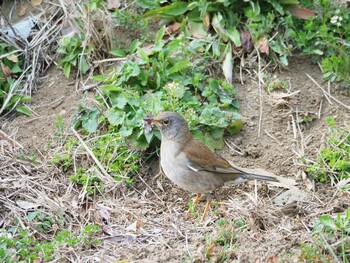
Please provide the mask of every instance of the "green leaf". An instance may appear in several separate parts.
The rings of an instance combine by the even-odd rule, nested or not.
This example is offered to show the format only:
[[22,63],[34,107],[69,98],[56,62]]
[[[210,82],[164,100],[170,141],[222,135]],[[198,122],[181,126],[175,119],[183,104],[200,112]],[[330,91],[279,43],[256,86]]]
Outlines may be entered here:
[[149,58],[145,51],[141,48],[138,48],[137,50],[141,57],[148,66],[149,63]]
[[32,112],[25,106],[18,106],[17,108],[16,106],[16,111],[23,114],[27,116],[31,116],[32,114]]
[[34,220],[39,214],[40,216],[40,211],[36,211],[28,213],[27,218],[28,221],[30,222]]
[[158,30],[155,40],[157,42],[163,39],[164,35],[166,31],[166,26],[164,25],[163,27]]
[[284,10],[280,3],[277,2],[279,1],[273,0],[267,0],[267,2],[268,2],[272,5],[274,9],[282,15],[284,15]]
[[66,63],[64,66],[64,75],[67,77],[65,78],[69,78],[71,70],[71,64],[70,63]]
[[122,136],[127,137],[131,135],[133,131],[133,128],[132,127],[126,128],[128,127],[124,126],[119,130],[119,134]]
[[176,73],[185,69],[186,69],[192,65],[193,64],[189,61],[180,61],[176,63],[175,64],[175,65],[168,70],[168,74],[170,75],[174,73]]
[[116,49],[110,50],[112,51],[108,52],[114,56],[122,58],[126,57],[126,53],[124,52],[125,51],[119,48],[114,48]]
[[130,45],[129,49],[129,53],[131,54],[135,53],[135,52],[141,43],[140,43],[138,39],[135,39]]
[[106,117],[107,117],[109,122],[114,126],[116,126],[121,125],[124,121],[126,117],[126,113],[123,111],[116,109],[108,109],[107,114],[106,112]]
[[226,33],[224,28],[221,24],[221,21],[223,18],[221,14],[221,13],[218,12],[218,13],[214,15],[212,21],[212,25],[214,29],[222,40],[226,42],[227,42],[227,40]]
[[226,34],[234,44],[236,47],[240,47],[241,45],[241,40],[239,31],[235,28],[230,28],[226,30]]
[[97,131],[98,125],[98,120],[99,112],[97,109],[93,109],[92,111],[82,116],[82,127],[89,133],[93,133]]
[[120,109],[124,109],[127,103],[127,101],[124,95],[120,95],[120,96],[113,100],[113,103],[116,107]]
[[107,76],[103,75],[94,75],[96,76],[92,76],[91,79],[92,80],[98,82],[103,82],[107,80],[108,78]]
[[210,133],[214,140],[218,140],[223,138],[224,133],[225,129],[223,128],[214,128],[216,129],[212,129]]
[[327,215],[321,215],[319,218],[321,224],[328,228],[330,228],[332,230],[337,230],[337,227],[334,220],[331,216]]
[[82,56],[81,58],[80,65],[80,69],[82,73],[83,74],[84,74],[88,71],[89,67],[89,66],[85,58],[85,56]]
[[208,133],[205,133],[204,142],[212,151],[218,150],[223,148],[225,144],[223,140],[223,138],[216,140]]
[[244,123],[243,122],[241,119],[238,119],[233,122],[229,123],[229,126],[227,128],[228,132],[232,135],[237,134],[242,128]]
[[143,16],[144,18],[153,17],[151,16],[175,17],[185,13],[188,9],[188,7],[189,3],[181,2],[177,2],[170,5],[165,5],[167,6],[162,7],[146,12]]
[[23,71],[22,70],[18,63],[16,63],[12,68],[11,70],[13,74],[19,73]]

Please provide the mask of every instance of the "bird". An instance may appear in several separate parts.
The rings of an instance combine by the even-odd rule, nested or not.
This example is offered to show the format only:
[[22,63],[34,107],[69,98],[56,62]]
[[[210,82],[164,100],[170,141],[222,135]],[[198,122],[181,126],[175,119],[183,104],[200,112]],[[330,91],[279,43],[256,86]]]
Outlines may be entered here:
[[196,193],[197,195],[193,202],[193,206],[199,201],[202,195],[207,195],[207,202],[202,216],[201,221],[205,219],[207,212],[210,207],[211,201],[208,197],[215,190],[221,187],[226,183],[235,181],[239,179],[248,180],[258,180],[274,182],[280,181],[274,177],[244,172],[241,168],[234,167],[226,160],[213,152],[203,143],[194,138],[189,129],[187,121],[179,114],[175,112],[165,111],[160,113],[155,117],[151,117],[147,114],[144,118],[145,129],[149,130],[156,125],[161,134],[160,161],[161,167],[165,175],[176,185],[180,188],[192,193]]

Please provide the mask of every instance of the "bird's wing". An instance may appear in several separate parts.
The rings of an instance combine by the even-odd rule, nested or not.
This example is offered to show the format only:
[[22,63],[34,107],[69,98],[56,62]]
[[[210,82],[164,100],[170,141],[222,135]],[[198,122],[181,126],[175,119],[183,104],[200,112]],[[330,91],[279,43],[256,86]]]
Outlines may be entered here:
[[240,174],[244,172],[231,166],[226,160],[212,152],[209,148],[202,143],[194,139],[193,139],[188,143],[187,143],[183,150],[187,157],[188,161],[188,167],[195,172],[204,171],[212,172],[220,174],[220,173],[227,174]]

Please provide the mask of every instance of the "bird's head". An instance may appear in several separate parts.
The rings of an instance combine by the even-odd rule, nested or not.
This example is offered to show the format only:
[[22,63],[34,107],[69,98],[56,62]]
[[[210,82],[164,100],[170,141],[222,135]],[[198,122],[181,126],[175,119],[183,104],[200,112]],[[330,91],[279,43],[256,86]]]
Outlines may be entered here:
[[182,116],[175,112],[160,112],[156,117],[152,118],[144,118],[145,123],[149,125],[155,125],[160,131],[162,135],[162,138],[168,140],[172,140],[176,139],[181,136],[186,136],[189,132],[188,125],[186,121]]

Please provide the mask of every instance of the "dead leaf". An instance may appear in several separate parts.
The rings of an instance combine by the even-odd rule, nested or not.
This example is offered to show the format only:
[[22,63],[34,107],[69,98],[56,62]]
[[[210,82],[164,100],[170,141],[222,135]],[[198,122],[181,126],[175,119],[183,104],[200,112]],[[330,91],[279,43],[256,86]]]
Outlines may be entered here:
[[215,241],[214,243],[213,241],[212,243],[208,250],[207,251],[208,255],[213,256],[215,251],[216,245]]
[[27,10],[29,6],[28,2],[24,1],[21,1],[21,3],[19,9],[18,16],[21,17],[25,15]]
[[118,0],[107,0],[107,9],[111,11],[115,11],[114,10],[119,8],[121,5],[120,1]]
[[31,0],[32,5],[35,6],[39,6],[42,2],[42,0]]
[[167,25],[166,32],[166,33],[170,35],[171,34],[172,34],[176,32],[180,29],[181,25],[180,23],[176,22],[173,23],[168,26]]
[[207,32],[209,30],[210,24],[210,16],[208,12],[206,12],[203,17],[203,24]]
[[11,69],[7,66],[0,60],[0,63],[3,74],[3,76],[5,79],[10,76],[12,75],[12,73]]
[[39,207],[41,205],[39,204],[33,203],[28,201],[22,200],[17,200],[16,203],[19,207],[25,210],[34,209]]
[[97,210],[98,214],[103,221],[108,224],[110,219],[110,215],[107,209],[103,208],[101,208]]
[[6,58],[11,61],[15,63],[17,63],[19,61],[17,56],[13,54],[10,55],[6,57]]
[[256,42],[255,44],[258,48],[260,52],[265,54],[269,55],[269,44],[267,39],[263,36],[261,36]]
[[36,258],[35,258],[33,262],[34,263],[39,263],[43,262],[43,259],[40,257]]
[[[227,82],[231,84],[232,84],[233,72],[233,66],[232,53],[231,46],[228,50],[223,63],[222,68],[223,72]],[[229,45],[231,45],[230,43]]]
[[250,32],[246,31],[240,31],[241,43],[244,51],[248,53],[252,50],[253,46],[252,38]]
[[295,4],[296,5],[291,5],[289,8],[289,12],[290,12],[292,16],[303,19],[308,19],[310,17],[314,17],[315,15],[313,11],[305,8],[300,7],[299,5]]
[[158,180],[156,180],[157,186],[163,193],[164,191],[164,189],[160,181]]
[[142,226],[142,221],[139,219],[137,219],[137,220],[126,228],[126,230],[134,232],[137,232]]

